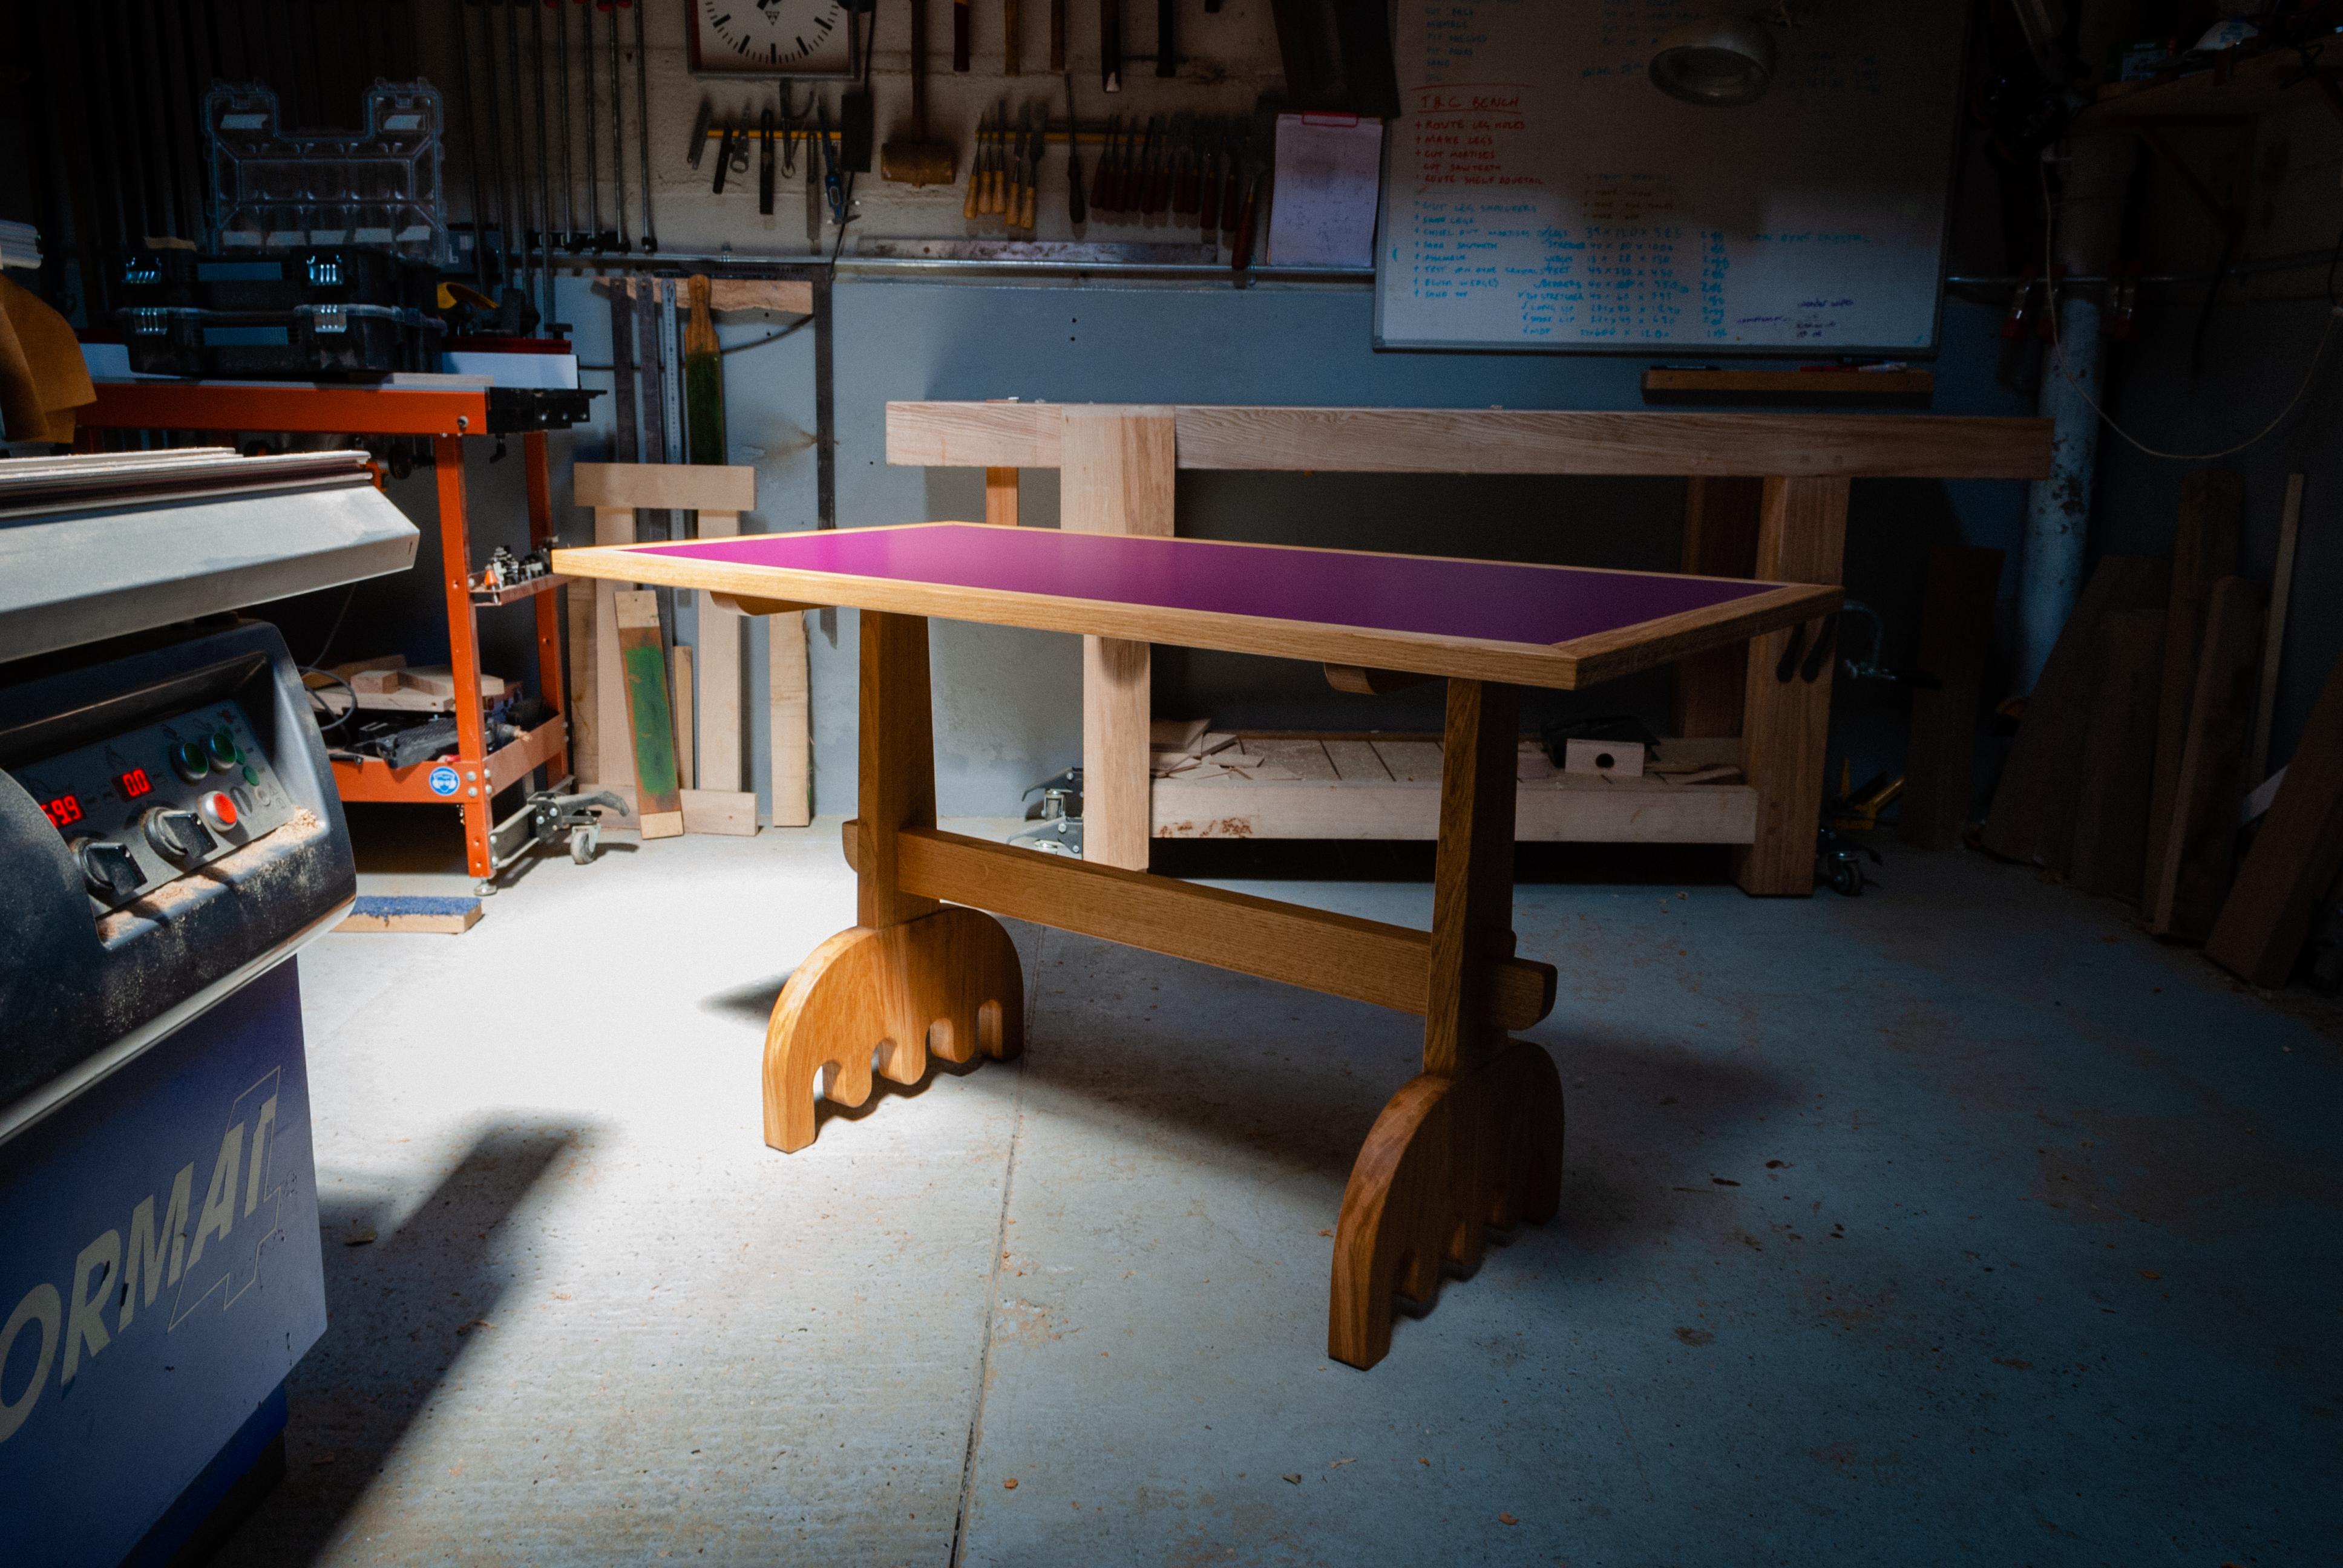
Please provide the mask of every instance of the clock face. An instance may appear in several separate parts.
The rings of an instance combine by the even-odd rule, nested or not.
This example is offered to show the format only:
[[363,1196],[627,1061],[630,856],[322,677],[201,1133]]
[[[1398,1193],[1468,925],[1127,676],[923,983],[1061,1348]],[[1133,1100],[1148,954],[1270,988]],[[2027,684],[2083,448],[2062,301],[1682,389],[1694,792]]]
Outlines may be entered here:
[[828,76],[850,75],[852,66],[851,31],[847,0],[693,0],[689,14],[692,69],[700,73]]

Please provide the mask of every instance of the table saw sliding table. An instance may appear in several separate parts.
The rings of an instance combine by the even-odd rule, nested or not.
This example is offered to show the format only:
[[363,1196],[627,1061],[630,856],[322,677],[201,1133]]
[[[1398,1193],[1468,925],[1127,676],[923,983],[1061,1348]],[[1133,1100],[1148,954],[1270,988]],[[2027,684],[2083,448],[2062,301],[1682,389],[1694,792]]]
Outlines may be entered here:
[[[1544,1049],[1508,1038],[1544,1019],[1555,1000],[1555,968],[1515,956],[1510,910],[1519,686],[1574,689],[1834,614],[1841,593],[1829,587],[1170,538],[940,523],[557,551],[557,573],[710,590],[754,615],[838,605],[860,610],[860,802],[844,840],[858,878],[858,924],[824,942],[790,977],[769,1024],[763,1073],[765,1138],[785,1152],[813,1141],[817,1099],[861,1105],[876,1073],[907,1085],[923,1078],[930,1051],[950,1061],[1012,1055],[1022,1040],[1021,962],[996,913],[1392,1008],[1425,1019],[1423,1071],[1392,1098],[1369,1133],[1347,1185],[1336,1233],[1327,1353],[1363,1368],[1388,1352],[1393,1297],[1429,1306],[1444,1269],[1470,1271],[1491,1233],[1551,1217],[1558,1202],[1564,1116],[1559,1078]],[[1446,677],[1447,692],[1433,930],[1427,933],[939,831],[935,820],[928,617]]]

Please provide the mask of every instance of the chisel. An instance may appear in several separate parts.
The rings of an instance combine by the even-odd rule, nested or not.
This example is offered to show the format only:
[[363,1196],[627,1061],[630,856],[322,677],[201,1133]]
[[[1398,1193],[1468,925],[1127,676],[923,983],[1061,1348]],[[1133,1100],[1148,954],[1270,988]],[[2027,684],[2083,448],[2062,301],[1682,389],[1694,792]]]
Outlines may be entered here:
[[1020,34],[1020,0],[1002,0],[1003,38],[1003,71],[1006,75],[1016,76],[1021,74],[1021,43]]
[[1111,213],[1116,210],[1112,176],[1116,144],[1121,116],[1111,116],[1103,136],[1101,153],[1091,192],[1091,206],[1101,213]]
[[1121,0],[1101,0],[1101,33],[1102,90],[1108,93],[1120,93],[1121,86],[1122,49],[1121,24]]
[[971,221],[979,215],[986,163],[985,153],[988,134],[985,116],[981,112],[976,136],[976,146],[972,156],[968,190],[963,204],[963,219]]
[[1050,68],[1053,73],[1063,74],[1067,69],[1065,60],[1066,0],[1051,0],[1050,19]]
[[759,117],[759,209],[760,216],[772,216],[774,209],[775,154],[774,140],[774,113],[770,106],[761,109]]
[[954,24],[953,68],[955,73],[964,74],[970,72],[971,60],[971,0],[954,0]]
[[712,124],[712,104],[704,97],[699,110],[688,154],[688,166],[696,171],[701,166],[705,145]]
[[1175,20],[1176,0],[1158,0],[1158,44],[1155,74],[1160,79],[1176,76]]
[[1072,75],[1069,71],[1063,76],[1068,104],[1068,194],[1070,222],[1076,226],[1083,225],[1087,218],[1083,177],[1079,153],[1079,125],[1075,115]]

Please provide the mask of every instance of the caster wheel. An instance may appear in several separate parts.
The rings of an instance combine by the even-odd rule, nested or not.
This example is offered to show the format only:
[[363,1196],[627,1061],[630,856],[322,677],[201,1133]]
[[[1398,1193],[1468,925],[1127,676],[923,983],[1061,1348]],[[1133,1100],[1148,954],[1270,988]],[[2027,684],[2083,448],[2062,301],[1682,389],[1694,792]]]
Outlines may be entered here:
[[568,841],[569,856],[577,865],[590,864],[596,857],[598,847],[598,834],[593,827],[578,826],[572,829]]
[[1860,897],[1866,883],[1861,866],[1851,859],[1834,865],[1830,872],[1829,882],[1834,890],[1845,897]]

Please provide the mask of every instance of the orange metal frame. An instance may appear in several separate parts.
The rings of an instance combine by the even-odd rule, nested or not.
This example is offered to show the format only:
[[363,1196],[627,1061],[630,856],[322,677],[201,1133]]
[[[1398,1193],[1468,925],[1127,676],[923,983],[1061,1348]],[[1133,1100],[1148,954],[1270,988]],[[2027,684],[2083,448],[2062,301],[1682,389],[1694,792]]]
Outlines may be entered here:
[[[332,762],[342,800],[453,805],[462,813],[469,873],[483,884],[492,876],[492,798],[542,766],[556,779],[570,771],[560,645],[561,604],[557,594],[538,593],[525,600],[535,607],[538,685],[550,718],[490,755],[482,705],[475,604],[468,584],[470,558],[463,440],[488,434],[487,396],[481,390],[155,381],[99,383],[97,402],[75,412],[84,428],[417,436],[432,439],[437,485],[442,562],[458,739],[457,756],[397,769],[380,760]],[[527,478],[530,548],[554,542],[546,435],[533,430],[521,435]],[[457,771],[457,794],[434,791],[430,777],[442,767]]]

